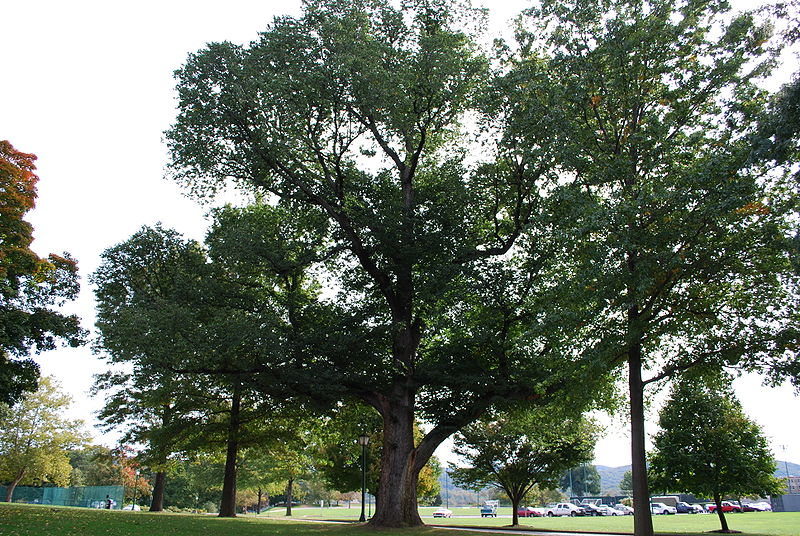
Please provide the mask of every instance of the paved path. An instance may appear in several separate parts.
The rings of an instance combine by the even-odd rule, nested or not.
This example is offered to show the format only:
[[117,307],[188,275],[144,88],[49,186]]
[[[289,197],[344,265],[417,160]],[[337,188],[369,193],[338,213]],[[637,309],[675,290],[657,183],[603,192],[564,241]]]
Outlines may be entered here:
[[546,531],[524,530],[508,529],[496,527],[477,528],[475,527],[461,527],[441,525],[428,525],[426,526],[449,530],[474,532],[483,533],[502,534],[548,536],[609,536],[609,533],[571,532],[560,532]]

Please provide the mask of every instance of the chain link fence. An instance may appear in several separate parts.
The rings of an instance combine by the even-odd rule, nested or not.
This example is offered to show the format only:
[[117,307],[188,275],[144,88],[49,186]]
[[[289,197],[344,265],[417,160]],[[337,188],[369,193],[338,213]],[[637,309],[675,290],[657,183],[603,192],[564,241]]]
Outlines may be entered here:
[[[37,487],[17,486],[14,490],[11,502],[96,508],[106,508],[108,499],[112,501],[112,508],[117,509],[122,507],[124,495],[124,486],[95,486],[73,487]],[[0,497],[5,497],[6,487],[0,485]]]

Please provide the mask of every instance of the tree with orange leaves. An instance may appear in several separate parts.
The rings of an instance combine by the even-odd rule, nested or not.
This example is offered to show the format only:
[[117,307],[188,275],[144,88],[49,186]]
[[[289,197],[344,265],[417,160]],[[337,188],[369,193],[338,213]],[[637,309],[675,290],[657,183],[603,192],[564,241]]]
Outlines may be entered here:
[[61,256],[52,254],[46,259],[40,258],[30,247],[33,240],[33,226],[23,218],[35,206],[37,177],[34,172],[36,155],[19,152],[7,141],[0,141],[0,403],[12,405],[18,400],[23,392],[36,390],[39,373],[38,365],[29,357],[31,351],[40,351],[54,348],[57,340],[62,339],[73,347],[83,343],[84,333],[76,316],[58,313],[52,309],[76,297],[79,289],[76,262],[67,255]]

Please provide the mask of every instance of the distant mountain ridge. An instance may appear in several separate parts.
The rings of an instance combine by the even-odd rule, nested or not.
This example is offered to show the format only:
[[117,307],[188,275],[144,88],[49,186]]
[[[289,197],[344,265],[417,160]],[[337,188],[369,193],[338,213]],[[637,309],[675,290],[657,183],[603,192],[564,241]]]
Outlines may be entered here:
[[[619,491],[619,485],[625,472],[631,469],[630,465],[615,467],[596,465],[596,468],[600,476],[601,486],[602,493],[612,492],[613,493]],[[786,477],[786,470],[788,465],[789,476],[800,476],[800,464],[776,460],[776,469],[774,476],[779,478]]]

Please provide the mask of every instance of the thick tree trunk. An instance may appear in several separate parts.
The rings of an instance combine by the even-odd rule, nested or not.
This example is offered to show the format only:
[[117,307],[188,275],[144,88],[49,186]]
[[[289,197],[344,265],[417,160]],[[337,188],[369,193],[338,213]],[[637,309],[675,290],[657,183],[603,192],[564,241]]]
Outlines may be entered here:
[[221,503],[219,517],[236,517],[237,456],[238,458],[238,442],[240,419],[241,389],[237,382],[234,388],[228,430],[227,447],[226,460]]
[[512,526],[516,526],[519,525],[519,518],[518,513],[519,509],[519,505],[521,501],[521,497],[511,497],[512,503]]
[[13,494],[16,487],[22,479],[26,472],[26,468],[21,468],[14,480],[7,486],[5,498],[5,502],[12,502]]
[[163,470],[156,473],[150,508],[150,512],[159,512],[163,511],[163,505],[165,482],[166,473]]
[[650,508],[650,500],[647,476],[645,442],[644,389],[641,373],[641,342],[637,340],[631,343],[628,351],[629,385],[631,433],[632,482],[634,509],[634,536],[653,536],[653,526]]
[[[150,509],[151,512],[159,512],[163,511],[163,503],[165,483],[166,471],[158,471],[155,478]],[[165,430],[169,428],[172,418],[172,407],[169,403],[162,405],[162,412],[161,416],[162,422],[162,428]],[[166,464],[170,450],[164,443],[163,439],[159,442],[160,460],[160,464]]]
[[412,390],[405,385],[396,385],[394,389],[395,395],[390,399],[385,399],[381,409],[384,431],[380,479],[375,512],[370,521],[369,525],[388,527],[410,527],[424,525],[418,513],[417,494],[417,486],[419,471],[429,457],[424,455],[425,459],[417,459],[418,453],[415,448],[413,434],[414,412]]
[[721,525],[721,530],[725,532],[729,532],[729,528],[724,513],[722,509],[721,501],[721,497],[719,493],[714,493],[714,500],[716,507],[716,512],[720,521]]
[[287,483],[286,494],[286,516],[292,516],[293,487],[294,478],[290,478]]

